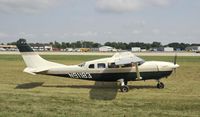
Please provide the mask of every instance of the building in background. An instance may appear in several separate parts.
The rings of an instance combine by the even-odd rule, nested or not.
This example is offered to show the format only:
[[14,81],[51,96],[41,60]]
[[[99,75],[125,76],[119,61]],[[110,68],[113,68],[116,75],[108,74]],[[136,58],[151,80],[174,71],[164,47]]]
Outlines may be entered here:
[[169,52],[173,52],[174,50],[174,48],[172,47],[161,47],[156,50],[160,51]]
[[52,45],[48,44],[30,44],[31,48],[35,51],[53,51],[53,49]]
[[188,48],[187,46],[185,50],[188,51],[199,52],[200,50],[200,46],[189,46]]
[[173,52],[174,50],[174,48],[172,47],[164,47],[164,51],[167,52]]
[[141,49],[141,52],[146,52],[148,50],[144,49]]
[[109,46],[103,46],[99,48],[99,51],[102,52],[107,52],[118,51],[114,48]]
[[141,52],[141,48],[139,47],[132,47],[131,50],[133,52]]
[[3,51],[17,51],[18,50],[16,46],[17,45],[0,45],[1,50],[0,48],[0,50]]
[[73,52],[73,48],[66,48],[65,51],[68,52]]
[[157,52],[158,50],[158,48],[150,48],[149,51]]
[[0,51],[6,51],[6,49],[2,48],[0,48]]
[[89,48],[80,48],[80,52],[88,52],[92,50]]

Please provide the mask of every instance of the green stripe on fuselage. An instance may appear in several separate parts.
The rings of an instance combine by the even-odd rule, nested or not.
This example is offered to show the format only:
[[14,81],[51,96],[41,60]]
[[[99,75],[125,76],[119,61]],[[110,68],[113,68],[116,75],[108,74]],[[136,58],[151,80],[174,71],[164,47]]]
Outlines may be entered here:
[[[66,74],[57,74],[59,75],[53,74],[49,74],[49,75],[65,77],[70,78],[81,79],[85,80],[102,81],[106,81],[110,82],[120,80],[118,79],[123,79],[127,81],[136,81],[137,76],[135,72],[128,72],[126,73],[91,73],[91,78],[84,77],[84,78],[79,75],[77,75],[73,77],[72,75]],[[157,80],[167,76],[171,75],[172,71],[160,71],[158,72],[140,72],[140,74],[142,78],[141,80],[149,80],[153,79]],[[76,74],[78,73],[73,73]]]

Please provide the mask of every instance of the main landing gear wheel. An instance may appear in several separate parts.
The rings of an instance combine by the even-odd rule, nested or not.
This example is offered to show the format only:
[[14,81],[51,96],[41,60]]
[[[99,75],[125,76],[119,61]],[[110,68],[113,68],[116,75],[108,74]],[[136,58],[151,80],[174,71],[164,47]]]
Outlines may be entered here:
[[159,89],[163,89],[164,87],[164,83],[160,82],[158,82],[157,87]]
[[129,87],[126,85],[120,87],[121,92],[128,92],[129,91]]
[[118,81],[120,81],[120,86],[121,84],[120,88],[121,92],[128,92],[129,90],[129,88],[127,84],[128,84],[128,81],[127,81],[123,79],[119,79]]

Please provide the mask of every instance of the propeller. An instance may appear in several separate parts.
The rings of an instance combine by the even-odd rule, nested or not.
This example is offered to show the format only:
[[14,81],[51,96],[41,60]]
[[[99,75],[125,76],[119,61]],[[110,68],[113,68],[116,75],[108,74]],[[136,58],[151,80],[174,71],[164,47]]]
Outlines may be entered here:
[[[174,59],[173,63],[174,63],[175,66],[177,62],[177,53],[175,53]],[[175,68],[173,70],[176,74],[176,68]]]
[[175,53],[174,60],[174,65],[176,65],[177,61],[177,53]]

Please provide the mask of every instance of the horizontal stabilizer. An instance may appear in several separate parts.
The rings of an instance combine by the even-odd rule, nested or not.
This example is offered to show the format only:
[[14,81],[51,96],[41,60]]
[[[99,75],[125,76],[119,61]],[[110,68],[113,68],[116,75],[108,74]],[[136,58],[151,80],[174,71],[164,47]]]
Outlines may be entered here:
[[36,75],[36,73],[38,73],[48,71],[48,69],[46,68],[26,68],[25,67],[24,72],[34,75]]

